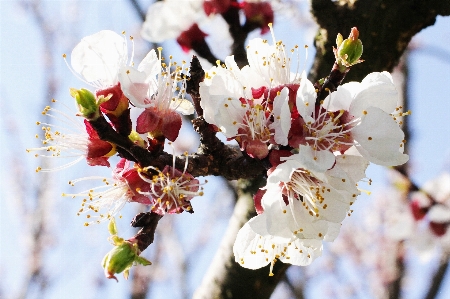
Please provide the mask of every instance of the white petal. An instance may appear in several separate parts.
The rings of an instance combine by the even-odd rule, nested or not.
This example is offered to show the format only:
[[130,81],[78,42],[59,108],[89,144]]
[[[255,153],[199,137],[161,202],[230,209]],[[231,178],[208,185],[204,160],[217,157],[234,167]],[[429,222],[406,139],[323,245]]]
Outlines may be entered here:
[[[258,269],[263,267],[270,263],[272,260],[267,257],[265,253],[261,252],[261,250],[258,245],[264,246],[266,242],[264,238],[254,232],[247,222],[239,231],[236,238],[233,248],[233,252],[235,257],[235,261],[239,263],[243,267],[250,269]],[[269,245],[268,250],[272,249]]]
[[314,87],[312,83],[307,79],[305,70],[303,71],[300,83],[300,86],[297,92],[296,103],[297,109],[299,113],[303,118],[306,122],[314,120],[311,115],[315,108],[315,102],[317,95]]
[[323,173],[332,167],[335,161],[335,157],[334,154],[328,151],[314,151],[312,147],[303,145],[300,145],[299,149],[299,153],[286,158],[281,158],[284,160],[290,160],[295,161],[299,164],[297,168],[301,168],[306,169],[310,171],[317,177],[321,177],[321,173]]
[[372,73],[366,76],[361,83],[361,89],[355,96],[353,101],[349,109],[350,114],[356,116],[360,116],[364,110],[366,110],[370,107],[375,107],[379,108],[385,112],[390,113],[394,111],[398,103],[398,93],[392,81],[391,75],[387,72],[380,73]]
[[346,152],[344,155],[340,155],[336,156],[336,164],[341,168],[351,177],[354,182],[358,182],[362,179],[366,177],[365,172],[369,164],[368,160],[360,156],[350,155]]
[[231,73],[225,69],[220,68],[216,68],[216,70],[221,69],[219,73],[215,75],[212,79],[200,84],[201,105],[203,109],[205,119],[207,122],[218,126],[227,137],[232,137],[236,136],[239,125],[242,121],[245,113],[245,108],[243,108],[239,99],[242,95],[242,87],[239,82],[235,79]]
[[274,139],[277,144],[284,145],[288,145],[288,134],[291,126],[290,109],[289,110],[288,95],[289,91],[287,87],[285,87],[278,96],[275,97],[273,105],[273,113],[274,121],[269,127],[275,129],[275,134]]
[[192,103],[188,100],[184,99],[175,99],[175,101],[171,101],[170,106],[170,108],[175,110],[180,113],[184,115],[189,115],[194,113],[194,107]]
[[127,63],[128,57],[126,43],[122,36],[112,31],[105,30],[83,38],[80,43],[76,45],[71,54],[71,64],[75,72],[79,73],[87,82],[98,82],[104,87],[115,85],[118,80],[117,76],[120,68]]
[[337,164],[335,166],[326,172],[326,179],[328,184],[329,184],[334,188],[339,191],[345,191],[350,194],[343,193],[344,198],[347,195],[351,198],[350,196],[355,195],[359,195],[360,193],[356,186],[356,182]]
[[128,98],[133,105],[140,108],[144,108],[148,106],[145,100],[149,98],[148,91],[149,93],[149,85],[150,84],[146,83],[147,79],[147,75],[143,72],[141,72],[131,67],[125,67],[127,66],[121,68],[118,78],[123,92]]
[[194,105],[189,101],[185,99],[176,99],[176,100],[170,103],[170,107],[175,109],[177,111],[184,115],[192,115],[190,114],[194,113]]
[[254,232],[247,223],[242,227],[238,233],[233,247],[233,251],[235,256],[235,261],[243,267],[250,269],[258,269],[267,265],[273,261],[278,257],[282,262],[300,266],[305,266],[311,264],[313,260],[321,255],[322,251],[322,242],[318,240],[314,240],[294,239],[289,242],[277,242],[271,237],[262,237]]
[[243,77],[241,74],[241,71],[238,66],[234,59],[234,55],[230,56],[227,56],[225,59],[225,63],[227,70],[231,72],[235,77],[238,81],[242,82],[244,78]]
[[354,199],[350,193],[345,194],[345,193],[341,191],[339,192],[335,189],[329,186],[326,190],[322,195],[324,200],[319,204],[317,204],[318,212],[320,219],[324,219],[331,222],[338,223],[343,221],[347,215],[350,206],[350,202]]
[[327,96],[323,103],[323,107],[330,111],[337,111],[342,109],[348,111],[351,104],[353,100],[355,95],[358,93],[361,88],[361,83],[357,82],[349,82],[338,87],[336,91]]
[[161,63],[156,54],[155,50],[153,48],[145,57],[141,62],[138,67],[138,71],[144,72],[147,76],[147,77],[152,78],[156,77],[160,72],[161,70]]
[[245,86],[245,98],[249,99],[253,98],[252,92],[252,88],[257,89],[266,86],[267,88],[267,84],[264,79],[260,74],[253,69],[247,65],[248,66],[244,66],[241,70],[241,73],[242,79],[239,79],[243,86]]
[[[334,222],[329,221],[322,218],[322,215],[319,220],[314,216],[309,215],[307,211],[300,200],[294,200],[289,206],[293,219],[292,223],[296,224],[290,228],[296,235],[298,237],[302,239],[315,239],[328,241],[332,241],[338,236],[341,225],[340,221]],[[345,214],[348,212],[345,210]]]
[[300,239],[296,239],[287,245],[285,254],[280,257],[280,261],[294,265],[301,266],[305,266],[309,265],[318,257],[322,255],[323,246],[321,241],[319,240]]
[[428,212],[428,216],[430,220],[431,221],[441,223],[445,223],[450,222],[450,208],[446,206],[441,204],[436,204],[438,205],[433,205]]
[[357,148],[363,157],[376,164],[387,166],[392,166],[404,164],[408,159],[408,155],[402,153],[404,148],[399,146],[404,138],[404,133],[390,115],[387,114],[379,108],[371,107],[366,110],[367,114],[362,117],[361,123],[352,130],[352,135],[359,145]]
[[267,180],[268,185],[269,184],[273,184],[278,185],[280,181],[281,182],[289,182],[292,174],[298,167],[297,166],[299,165],[297,161],[293,160],[286,160],[286,161],[278,165],[275,169],[269,176]]
[[292,216],[290,212],[288,212],[290,208],[286,206],[285,202],[283,200],[281,191],[278,186],[272,186],[267,188],[266,192],[262,198],[261,203],[264,209],[263,213],[253,218],[249,223],[249,224],[255,232],[263,236],[271,235],[280,238],[276,241],[287,241],[293,237],[292,230],[291,232],[289,223],[292,221]]

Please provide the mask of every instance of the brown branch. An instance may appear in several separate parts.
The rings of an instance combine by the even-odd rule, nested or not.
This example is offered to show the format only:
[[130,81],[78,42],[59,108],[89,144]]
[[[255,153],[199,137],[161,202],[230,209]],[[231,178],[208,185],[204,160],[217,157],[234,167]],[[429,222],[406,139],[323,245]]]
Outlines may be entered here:
[[[243,154],[238,148],[223,144],[215,135],[209,124],[206,123],[203,118],[198,118],[193,121],[194,127],[200,134],[202,143],[197,153],[187,156],[177,156],[175,160],[175,167],[183,170],[187,161],[187,172],[194,176],[204,176],[211,175],[222,176],[229,180],[233,180],[241,178],[252,178],[265,172],[263,162],[257,159],[253,159]],[[119,148],[119,154],[124,157],[138,163],[142,167],[153,166],[162,169],[167,165],[172,165],[173,157],[171,154],[163,153],[158,156],[154,156],[151,152],[146,149],[134,144],[132,141],[116,132],[102,115],[95,120],[90,121],[91,125],[98,133],[99,137],[103,140],[116,144]]]
[[204,79],[205,73],[197,57],[193,56],[191,61],[190,72],[190,76],[188,82],[187,80],[186,92],[191,95],[194,105],[195,110],[198,116],[203,116],[203,110],[200,104],[200,100],[199,85]]
[[449,264],[449,256],[445,253],[444,256],[440,262],[439,266],[432,278],[431,281],[432,282],[425,297],[425,299],[435,299],[438,294],[440,288],[447,272]]
[[141,227],[138,233],[133,237],[129,240],[137,241],[138,247],[141,252],[145,250],[149,245],[153,243],[154,239],[154,235],[159,221],[163,216],[160,215],[153,212],[148,212],[146,213],[140,213],[135,216],[131,223],[131,227]]
[[282,281],[283,282],[284,282],[291,292],[295,299],[305,299],[304,284],[299,284],[297,285],[290,281],[289,277],[286,274]]
[[318,84],[315,85],[317,92],[316,105],[318,105],[332,92],[336,91],[337,88],[342,82],[345,78],[346,74],[350,71],[350,67],[346,68],[345,71],[341,72],[337,63],[334,63],[333,67],[330,73],[326,78],[323,84],[322,85]]
[[[131,271],[131,279],[130,284],[131,282],[130,293],[130,299],[143,299],[147,298],[147,295],[152,286],[153,280],[151,276],[152,270],[148,267],[140,266],[136,266],[138,267],[133,267],[133,271]],[[135,213],[144,213],[148,208],[144,205],[138,205]],[[151,258],[152,266],[151,268],[157,267],[158,259]]]
[[238,66],[242,67],[248,63],[247,58],[245,47],[245,41],[247,37],[249,32],[242,27],[240,23],[239,12],[239,8],[235,7],[231,7],[224,13],[222,13],[222,16],[229,26],[229,32],[232,38],[233,42],[231,47],[231,51]]
[[403,241],[401,241],[396,244],[397,248],[396,252],[397,256],[395,262],[395,267],[397,272],[394,281],[391,282],[388,286],[387,290],[389,295],[389,299],[396,299],[400,298],[403,278],[405,274],[404,251],[405,251],[404,246],[405,246]]

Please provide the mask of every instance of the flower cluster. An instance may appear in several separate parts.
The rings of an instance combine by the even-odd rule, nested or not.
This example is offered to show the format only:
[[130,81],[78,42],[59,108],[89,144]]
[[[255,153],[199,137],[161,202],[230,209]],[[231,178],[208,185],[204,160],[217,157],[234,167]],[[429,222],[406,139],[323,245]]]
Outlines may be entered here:
[[201,27],[206,27],[209,20],[221,14],[225,14],[231,10],[241,10],[246,18],[247,27],[260,28],[262,33],[266,33],[269,29],[267,25],[273,22],[274,18],[274,13],[271,5],[268,1],[262,0],[251,0],[239,2],[236,0],[185,0],[181,1],[169,0],[155,2],[150,7],[146,16],[146,20],[143,25],[141,33],[144,38],[152,42],[161,42],[168,39],[175,39],[186,53],[191,49],[196,50],[204,44],[207,34],[202,31]]
[[[70,89],[83,120],[79,134],[66,134],[52,130],[52,124],[43,124],[44,146],[37,149],[50,152],[52,156],[60,156],[63,151],[75,152],[90,165],[109,166],[116,153],[120,158],[112,172],[112,179],[89,177],[70,181],[71,186],[87,180],[100,179],[103,186],[64,196],[83,197],[78,215],[84,214],[92,223],[113,218],[127,202],[135,202],[148,206],[147,221],[135,221],[136,227],[143,227],[144,237],[137,236],[125,241],[112,230],[115,248],[106,256],[103,264],[107,278],[115,278],[114,274],[128,270],[134,263],[149,264],[138,256],[153,240],[144,227],[151,222],[153,234],[158,220],[167,213],[193,212],[192,197],[204,195],[202,185],[195,176],[215,173],[222,165],[210,166],[227,155],[221,148],[236,152],[213,136],[217,131],[238,143],[243,154],[241,158],[266,170],[267,183],[254,197],[257,216],[248,221],[238,233],[234,247],[235,260],[244,267],[254,269],[271,264],[271,271],[276,260],[297,265],[308,265],[322,253],[322,241],[334,241],[344,218],[352,213],[351,206],[361,192],[357,184],[366,179],[365,171],[370,163],[388,166],[404,164],[409,158],[403,151],[405,140],[400,126],[402,117],[406,115],[397,104],[398,96],[389,72],[371,73],[361,82],[351,82],[329,91],[326,97],[319,96],[325,85],[311,83],[293,60],[298,57],[298,45],[288,51],[282,41],[276,41],[272,30],[272,43],[259,37],[249,41],[247,48],[248,65],[240,68],[232,55],[203,74],[191,65],[190,75],[184,61],[180,66],[171,56],[167,62],[162,56],[162,49],[151,50],[136,67],[126,38],[114,32],[105,30],[84,38],[73,50],[71,56],[71,71],[86,83],[94,87],[95,91]],[[193,97],[199,118],[194,123],[205,142],[194,157],[195,165],[189,165],[189,153],[167,162],[170,155],[164,152],[164,144],[177,140],[182,123],[181,114],[194,114],[194,107],[187,94],[189,89]],[[201,3],[207,14],[226,14],[232,7],[243,10],[248,20],[264,25],[273,13],[267,3],[260,1],[232,1],[177,1],[177,5],[189,7],[184,12],[195,11]],[[352,65],[361,62],[362,46],[357,29],[353,28],[349,39],[338,38],[338,47],[335,51],[338,70],[345,74]],[[173,1],[157,2],[162,11],[175,9]],[[141,109],[135,122],[131,118],[131,109]],[[43,114],[53,117],[54,108],[46,107]],[[217,150],[210,150],[208,142],[220,144]],[[438,210],[435,222],[444,222]],[[208,132],[201,132],[200,121]],[[186,17],[183,21],[190,23],[193,19]],[[197,31],[196,36],[205,37]]]
[[250,269],[259,268],[277,260],[298,265],[308,265],[322,252],[322,241],[333,241],[337,236],[342,220],[351,213],[350,207],[361,192],[357,183],[365,178],[365,171],[370,162],[388,166],[403,164],[409,157],[403,153],[404,135],[399,126],[399,117],[410,113],[402,113],[397,105],[398,97],[390,74],[386,72],[369,74],[361,83],[353,82],[342,85],[336,91],[329,94],[324,101],[316,102],[317,94],[315,88],[305,75],[292,68],[291,55],[297,50],[286,51],[282,42],[274,39],[273,44],[263,39],[251,40],[247,48],[248,65],[239,69],[232,56],[226,58],[225,63],[209,70],[200,86],[201,103],[206,121],[213,125],[228,138],[236,140],[244,151],[251,157],[268,160],[271,167],[268,171],[267,185],[255,196],[255,202],[259,215],[251,219],[239,232],[234,246],[235,260]]
[[[145,148],[160,150],[166,139],[173,142],[178,136],[182,121],[181,116],[177,113],[193,114],[193,105],[186,98],[186,77],[181,72],[187,70],[171,60],[167,64],[161,56],[161,48],[158,55],[152,49],[135,69],[133,59],[134,53],[128,54],[128,47],[126,38],[114,32],[105,30],[84,38],[72,51],[71,59],[72,71],[83,81],[96,88],[94,93],[86,89],[71,89],[71,95],[75,98],[80,116],[84,117],[84,125],[72,119],[65,113],[50,107],[44,109],[43,114],[76,126],[77,133],[66,134],[52,128],[59,125],[38,122],[44,132],[43,147],[31,149],[49,152],[52,157],[71,156],[77,155],[77,159],[57,169],[67,167],[85,159],[90,166],[100,165],[110,167],[110,158],[118,153],[123,156],[115,143],[102,140],[94,124],[103,117],[107,117],[110,126],[132,144]],[[69,181],[71,185],[87,180],[99,179],[104,182],[102,186],[75,194],[63,194],[64,196],[83,197],[82,206],[77,214],[86,213],[87,219],[91,218],[91,213],[97,213],[97,222],[111,218],[128,202],[137,202],[150,206],[150,210],[161,215],[168,213],[180,213],[185,210],[193,212],[189,202],[192,197],[202,194],[201,184],[188,173],[167,165],[162,172],[154,167],[143,167],[122,157],[112,172],[112,180],[105,178],[90,177]],[[131,120],[129,103],[143,110],[136,121],[135,131]],[[147,142],[138,134],[148,134]],[[40,167],[36,171],[47,170]]]

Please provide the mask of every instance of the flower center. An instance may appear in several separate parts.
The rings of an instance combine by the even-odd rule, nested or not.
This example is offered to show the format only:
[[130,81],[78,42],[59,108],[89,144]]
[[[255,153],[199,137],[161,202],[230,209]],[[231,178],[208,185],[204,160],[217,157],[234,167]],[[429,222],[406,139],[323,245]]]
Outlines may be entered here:
[[[185,170],[182,172],[174,167],[166,166],[161,172],[158,168],[151,166],[138,170],[140,177],[146,182],[150,183],[150,187],[148,192],[145,192],[138,190],[140,194],[148,196],[154,199],[152,210],[153,211],[162,215],[166,213],[180,213],[184,211],[191,213],[193,213],[190,201],[194,196],[203,196],[203,188],[201,183],[190,174],[186,172],[188,152],[184,153],[186,157]],[[157,173],[150,178],[144,174],[149,172]]]
[[244,116],[243,122],[241,128],[245,132],[244,134],[248,137],[254,140],[259,140],[264,143],[269,142],[271,134],[268,127],[269,123],[270,112],[269,112],[260,104],[254,105],[249,103],[243,105],[251,105]]
[[355,123],[359,121],[359,119],[354,119],[349,122],[344,121],[348,114],[344,109],[336,112],[330,112],[320,107],[319,110],[314,117],[315,121],[305,123],[304,127],[307,133],[306,142],[316,150],[344,151],[354,144],[353,138],[352,138],[350,133],[353,128]]
[[324,200],[325,200],[324,196],[326,192],[330,192],[331,190],[322,185],[320,180],[311,175],[310,171],[303,169],[296,169],[292,175],[290,181],[284,184],[284,191],[287,193],[288,201],[291,202],[295,199],[297,200],[301,200],[303,207],[307,210],[309,215],[316,217],[319,217],[319,210],[317,206],[323,204]]

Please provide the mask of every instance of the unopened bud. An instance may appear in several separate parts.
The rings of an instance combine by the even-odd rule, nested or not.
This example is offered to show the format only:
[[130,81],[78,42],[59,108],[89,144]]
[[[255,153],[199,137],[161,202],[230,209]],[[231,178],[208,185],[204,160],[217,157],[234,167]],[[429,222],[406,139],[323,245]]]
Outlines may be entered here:
[[125,241],[120,244],[116,246],[109,252],[105,256],[102,263],[105,273],[106,278],[114,278],[117,282],[117,277],[113,274],[120,273],[129,269],[133,264],[138,256],[137,253],[137,248],[129,242]]
[[356,27],[353,27],[348,38],[344,40],[341,34],[337,34],[336,43],[338,48],[334,50],[336,59],[336,61],[340,66],[349,67],[363,61],[359,59],[361,58],[363,51],[363,46],[361,40],[357,37],[359,37],[359,32]]
[[134,264],[140,264],[146,266],[151,264],[151,262],[144,258],[139,256],[140,251],[136,242],[129,240],[125,240],[117,235],[117,228],[116,223],[114,217],[112,217],[109,223],[108,228],[109,232],[111,235],[109,239],[113,243],[114,247],[111,251],[106,254],[102,262],[102,266],[104,269],[105,276],[110,279],[114,279],[118,281],[115,275],[117,273],[124,273],[125,280],[128,278],[129,270]]
[[70,88],[70,93],[72,97],[76,100],[80,114],[84,117],[89,120],[93,120],[99,117],[99,106],[96,99],[95,95],[88,90],[83,88],[83,89],[78,90],[74,88]]

